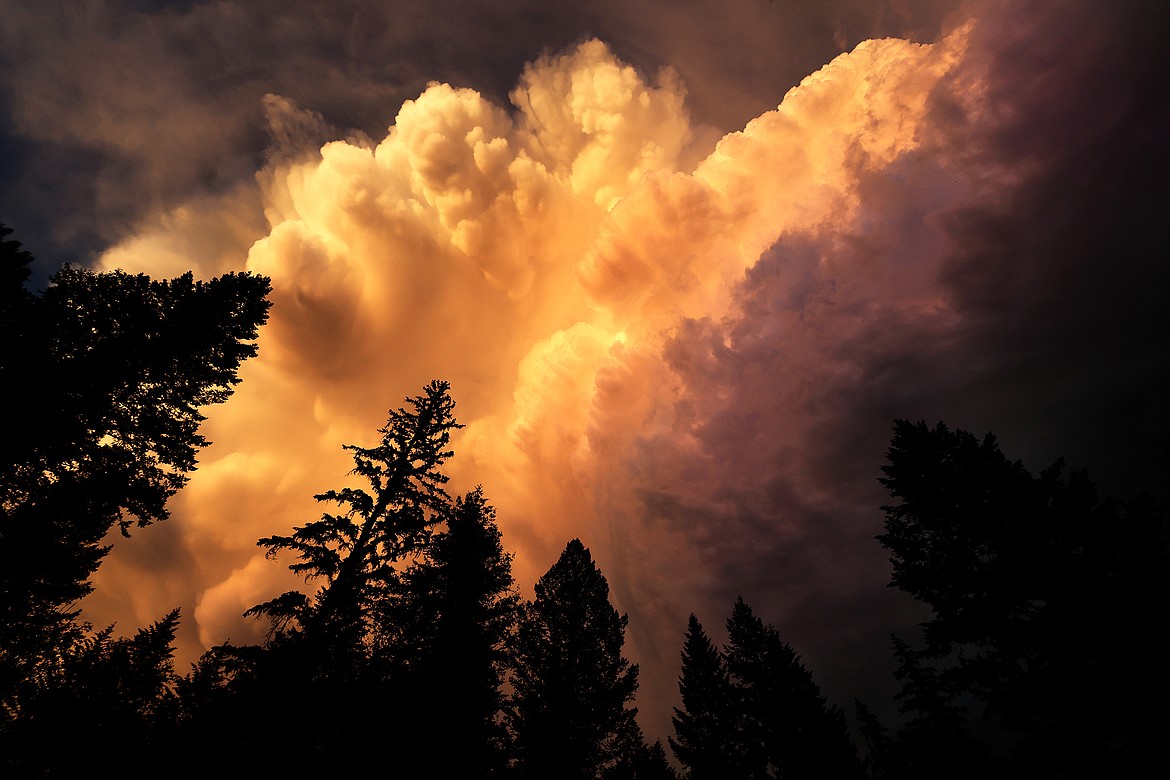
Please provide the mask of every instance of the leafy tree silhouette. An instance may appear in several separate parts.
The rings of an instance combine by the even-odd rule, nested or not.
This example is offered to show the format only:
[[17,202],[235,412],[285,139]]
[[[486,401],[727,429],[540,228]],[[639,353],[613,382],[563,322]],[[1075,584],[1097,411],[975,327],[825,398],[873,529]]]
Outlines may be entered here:
[[[1083,472],[1065,473],[1061,460],[1034,478],[1019,461],[1008,461],[990,433],[981,440],[964,431],[897,420],[881,480],[897,503],[885,506],[885,532],[878,537],[893,563],[891,583],[930,606],[933,615],[922,627],[923,648],[915,650],[899,640],[896,646],[903,683],[902,706],[940,723],[955,723],[957,701],[981,703],[985,718],[1011,735],[1011,761],[996,772],[1020,777],[1135,776],[1151,759],[1167,718],[1138,705],[1142,696],[1167,692],[1167,671],[1156,647],[1169,622],[1164,606],[1170,593],[1164,511],[1146,496],[1124,503],[1113,499],[1099,500],[1095,486]],[[901,736],[904,748],[925,721],[919,716]]]
[[[119,272],[97,273],[66,266],[53,275],[49,288],[37,294],[25,288],[33,258],[0,224],[0,381],[6,389],[9,410],[0,420],[0,743],[0,753],[12,755],[31,740],[29,706],[39,711],[84,681],[73,673],[84,666],[109,662],[112,678],[127,678],[115,668],[122,644],[112,643],[109,631],[90,636],[91,626],[78,620],[77,602],[92,590],[89,579],[109,550],[107,534],[116,524],[122,532],[167,518],[166,502],[185,483],[206,440],[198,433],[202,406],[223,402],[232,394],[241,362],[256,353],[255,336],[267,317],[269,282],[265,277],[231,273],[204,283],[188,274],[165,282]],[[177,615],[165,619],[153,636],[172,635]],[[42,714],[34,720],[48,728],[53,719]],[[87,684],[90,700],[100,686]]]
[[535,585],[535,599],[527,605],[517,638],[515,666],[511,682],[514,689],[507,715],[514,738],[518,773],[522,778],[600,778],[610,772],[630,770],[620,766],[640,753],[644,745],[635,719],[636,709],[630,706],[637,689],[637,665],[631,665],[621,654],[627,620],[610,605],[608,583],[579,539],[570,540],[558,560]]

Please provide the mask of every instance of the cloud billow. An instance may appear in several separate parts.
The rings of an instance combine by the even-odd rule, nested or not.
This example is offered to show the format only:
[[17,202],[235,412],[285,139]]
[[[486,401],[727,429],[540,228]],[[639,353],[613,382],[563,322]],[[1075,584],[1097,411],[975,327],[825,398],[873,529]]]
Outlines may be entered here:
[[[273,277],[272,316],[237,394],[207,420],[208,449],[189,487],[178,498],[165,542],[180,545],[166,594],[133,593],[142,558],[115,552],[96,584],[133,604],[96,603],[95,610],[162,614],[183,589],[194,603],[194,648],[255,635],[242,610],[294,584],[254,544],[317,515],[310,495],[345,482],[344,443],[366,444],[391,407],[435,376],[450,380],[463,429],[453,441],[455,490],[485,485],[523,588],[529,588],[570,538],[582,538],[610,580],[618,609],[630,612],[631,659],[643,662],[642,713],[651,734],[666,732],[686,614],[716,626],[741,594],[799,650],[833,695],[850,696],[889,670],[884,636],[915,617],[884,588],[889,568],[873,536],[880,531],[878,470],[895,416],[995,431],[1035,469],[1072,447],[1083,430],[1096,443],[1123,426],[1149,449],[1165,439],[1166,358],[1150,349],[1150,334],[1165,324],[1166,270],[1153,267],[1159,240],[1131,214],[1150,215],[1165,202],[1164,185],[1126,192],[1113,166],[1166,168],[1149,129],[1166,119],[1138,102],[1122,63],[1106,55],[1113,31],[1094,32],[1089,10],[1061,21],[1090,42],[1076,52],[1051,43],[1023,59],[1009,55],[1043,33],[1056,13],[1025,12],[1013,28],[1002,9],[957,26],[932,45],[892,39],[866,41],[806,78],[779,104],[692,161],[702,128],[688,116],[686,86],[673,69],[648,77],[595,38],[534,59],[523,71],[507,108],[475,89],[435,82],[403,105],[385,137],[329,141],[312,154],[271,155],[258,198],[265,225],[241,266]],[[150,271],[152,244],[129,240],[107,254],[106,263]],[[292,103],[268,99],[289,134],[325,132]],[[1104,112],[1074,125],[1072,97],[1100,101]],[[210,223],[201,219],[175,225],[176,241]],[[1082,86],[1052,91],[1057,74]]]

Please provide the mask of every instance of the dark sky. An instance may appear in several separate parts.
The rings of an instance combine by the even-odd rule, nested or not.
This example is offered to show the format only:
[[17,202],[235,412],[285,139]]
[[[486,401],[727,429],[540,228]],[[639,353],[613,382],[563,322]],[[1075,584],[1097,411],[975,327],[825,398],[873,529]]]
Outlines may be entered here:
[[880,546],[882,489],[876,481],[894,417],[997,433],[1005,452],[1037,471],[1062,455],[1115,493],[1167,492],[1167,280],[1170,153],[1165,10],[1160,2],[584,2],[555,6],[534,2],[45,2],[0,4],[0,218],[40,260],[39,284],[63,261],[166,275],[248,269],[273,276],[273,318],[235,399],[210,413],[211,446],[169,521],[119,545],[99,575],[88,615],[130,630],[182,606],[181,662],[214,643],[258,635],[238,614],[290,585],[253,543],[317,516],[310,496],[346,479],[342,444],[367,442],[390,408],[435,376],[451,379],[464,432],[456,444],[455,487],[482,485],[494,504],[524,593],[574,535],[590,546],[630,622],[628,653],[643,665],[642,722],[651,736],[666,736],[685,619],[693,610],[716,636],[738,594],[781,631],[838,704],[890,693],[888,632],[907,630],[915,605],[884,587],[890,573]]

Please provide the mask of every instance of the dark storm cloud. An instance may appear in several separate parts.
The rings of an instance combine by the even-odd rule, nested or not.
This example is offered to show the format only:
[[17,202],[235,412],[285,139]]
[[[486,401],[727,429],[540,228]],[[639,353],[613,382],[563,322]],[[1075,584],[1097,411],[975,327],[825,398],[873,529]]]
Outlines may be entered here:
[[847,223],[781,237],[740,282],[729,318],[685,322],[665,354],[686,392],[676,418],[695,421],[686,435],[656,438],[635,451],[644,522],[691,539],[711,577],[692,597],[706,623],[721,621],[739,594],[776,622],[837,697],[877,695],[890,675],[886,637],[891,630],[910,632],[919,615],[910,601],[882,591],[889,567],[873,536],[881,530],[879,468],[895,416],[995,432],[1008,454],[1036,472],[1061,456],[1099,479],[1103,490],[1129,496],[1143,489],[1167,498],[1169,280],[1167,235],[1170,105],[1164,80],[1163,11],[1153,4],[1125,3],[1109,10],[1089,4],[1053,3],[1023,10],[1009,4],[981,5],[963,62],[936,87],[918,147],[887,167],[858,173],[859,212]]
[[987,100],[994,115],[955,118],[957,126],[947,126],[950,106],[939,101],[940,127],[983,168],[1015,172],[1019,183],[1002,189],[1002,196],[953,214],[947,224],[957,246],[941,277],[958,310],[978,326],[963,349],[971,364],[987,366],[985,417],[1003,427],[1009,444],[1037,468],[1063,454],[1073,467],[1087,467],[1112,490],[1127,494],[1146,488],[1167,496],[1169,419],[1167,411],[1168,361],[1164,334],[1170,333],[1170,268],[1165,216],[1170,210],[1170,152],[1165,141],[1170,124],[1170,84],[1154,75],[1170,66],[1164,43],[1170,17],[1161,3],[1122,2],[1104,9],[1090,3],[1060,3],[1020,12],[1022,20],[1004,12],[979,27],[972,45],[985,52]]

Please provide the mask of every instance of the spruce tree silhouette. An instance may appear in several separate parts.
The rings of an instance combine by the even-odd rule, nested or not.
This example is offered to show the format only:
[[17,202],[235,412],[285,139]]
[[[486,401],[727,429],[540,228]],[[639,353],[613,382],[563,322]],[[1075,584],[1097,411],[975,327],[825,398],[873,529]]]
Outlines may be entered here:
[[619,736],[618,744],[623,746],[616,762],[601,773],[604,780],[678,780],[678,774],[670,764],[661,741],[656,741],[652,744],[646,743],[644,736],[635,720],[626,721],[625,732]]
[[551,778],[582,780],[604,777],[645,749],[631,704],[637,688],[637,668],[621,655],[627,616],[619,615],[610,603],[608,583],[579,539],[568,542],[559,559],[535,585],[535,598],[526,608],[517,639],[515,666],[512,678],[513,693],[508,712],[519,776],[528,780]]
[[[303,740],[301,757],[288,768],[313,766],[338,772],[362,771],[384,764],[387,757],[354,748],[352,734],[377,728],[388,740],[401,735],[404,721],[414,716],[398,703],[394,686],[403,680],[376,649],[382,647],[380,611],[400,590],[400,565],[424,553],[436,526],[449,518],[451,501],[443,486],[449,481],[441,469],[452,453],[447,449],[452,431],[460,427],[454,418],[448,382],[436,380],[428,384],[421,395],[406,399],[407,406],[391,410],[376,447],[344,446],[353,453],[356,474],[368,482],[369,489],[349,487],[316,495],[318,501],[339,504],[345,511],[296,528],[291,536],[272,536],[258,541],[272,559],[286,550],[298,558],[288,568],[322,584],[312,596],[293,590],[250,609],[244,614],[270,618],[273,626],[264,653],[253,657],[256,665],[240,676],[239,685],[256,700],[272,703],[274,719],[262,726],[271,734],[297,728],[297,710],[329,713]],[[224,648],[220,656],[233,658],[233,651]],[[263,746],[269,739],[257,735],[256,743]]]
[[734,707],[732,687],[724,656],[706,634],[695,615],[690,614],[682,652],[682,666],[679,680],[682,708],[675,708],[672,722],[676,737],[667,738],[674,755],[688,771],[688,780],[721,780],[747,776],[747,768],[742,746],[737,738],[741,713]]
[[1167,717],[1140,705],[1143,698],[1167,693],[1167,672],[1157,646],[1169,623],[1165,609],[1170,590],[1164,511],[1146,496],[1124,503],[1113,499],[1099,500],[1095,486],[1082,471],[1065,476],[1061,460],[1034,478],[1019,461],[1009,462],[990,433],[981,440],[964,431],[897,420],[881,480],[897,503],[885,506],[885,532],[878,537],[893,563],[891,583],[930,606],[933,615],[923,626],[921,650],[897,640],[905,708],[929,716],[912,719],[901,741],[912,741],[915,728],[953,722],[959,700],[982,704],[984,718],[1007,732],[1010,750],[995,751],[1008,759],[996,772],[1015,777],[1136,776],[1152,759]]
[[860,778],[861,769],[855,748],[849,738],[844,715],[838,707],[830,706],[792,648],[781,640],[777,631],[757,617],[742,599],[738,599],[727,622],[728,642],[724,654],[732,685],[733,702],[742,719],[732,744],[742,751],[747,778]]
[[690,616],[683,649],[680,685],[683,707],[674,711],[675,736],[669,742],[678,760],[688,769],[687,780],[734,780],[828,778],[857,779],[864,775],[840,708],[829,706],[805,666],[772,626],[764,624],[740,598],[727,621],[728,643],[721,651],[715,647],[694,615]]
[[510,642],[515,632],[519,603],[511,573],[511,555],[504,552],[493,509],[485,500],[481,487],[457,499],[444,531],[437,533],[426,547],[422,558],[407,568],[393,596],[381,605],[379,619],[382,627],[374,641],[387,667],[401,669],[401,694],[415,703],[402,727],[405,743],[413,746],[412,754],[398,761],[403,770],[451,777],[484,778],[500,776],[508,766],[507,735],[501,719],[504,678],[508,667]]
[[450,383],[436,379],[425,387],[422,395],[406,399],[408,407],[391,410],[376,447],[343,446],[354,454],[354,473],[369,482],[369,489],[348,487],[316,495],[317,501],[335,503],[344,508],[342,514],[324,514],[321,519],[295,529],[293,535],[262,538],[257,544],[268,548],[268,557],[274,560],[279,552],[290,551],[299,559],[288,567],[309,580],[325,581],[312,598],[294,590],[251,609],[245,614],[270,617],[276,632],[298,632],[320,635],[339,648],[357,649],[374,628],[374,605],[390,595],[398,577],[394,564],[421,553],[435,526],[446,518],[451,500],[443,487],[449,479],[440,469],[453,453],[447,449],[452,431],[461,427],[453,417],[454,402],[449,393]]

